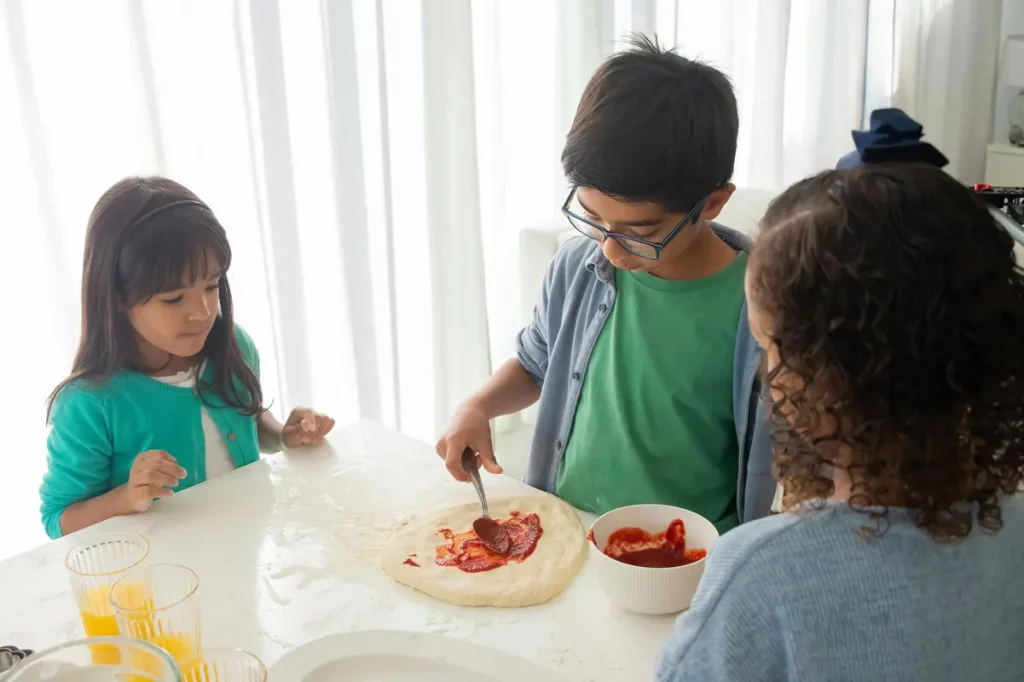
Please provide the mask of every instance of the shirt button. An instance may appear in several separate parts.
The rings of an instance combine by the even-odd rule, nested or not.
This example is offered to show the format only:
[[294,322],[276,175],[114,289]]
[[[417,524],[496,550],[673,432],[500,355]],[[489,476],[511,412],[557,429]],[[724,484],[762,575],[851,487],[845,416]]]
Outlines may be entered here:
[[556,442],[556,449],[557,451],[561,451],[563,446],[562,441],[561,442],[560,440]]
[[603,304],[600,304],[598,308],[599,312],[603,313],[607,311],[607,305]]
[[572,375],[573,380],[577,380],[576,381],[580,380],[581,376],[582,375],[578,372],[573,372]]
[[233,431],[232,433],[229,433],[228,438],[231,442],[232,441],[236,440],[236,435]]

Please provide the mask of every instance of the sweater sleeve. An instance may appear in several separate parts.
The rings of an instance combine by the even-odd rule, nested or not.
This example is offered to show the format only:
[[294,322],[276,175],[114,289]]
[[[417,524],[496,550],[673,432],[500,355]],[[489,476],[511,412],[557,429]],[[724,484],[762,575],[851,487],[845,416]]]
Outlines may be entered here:
[[[769,681],[787,678],[786,655],[782,625],[778,622],[772,586],[778,577],[757,556],[757,546],[771,538],[787,524],[762,521],[740,527],[721,537],[712,552],[691,608],[679,617],[675,632],[666,644],[657,668],[657,682],[710,682],[722,680]],[[751,526],[760,526],[753,533]]]
[[235,337],[244,361],[259,379],[260,375],[260,359],[258,351],[252,339],[244,329],[240,325],[235,325]]
[[51,426],[47,442],[47,469],[40,488],[42,522],[49,537],[55,539],[62,536],[60,521],[63,512],[72,504],[98,496],[111,490],[111,472],[113,452],[112,442],[102,401],[97,397],[72,385],[64,389],[54,403],[51,418]]

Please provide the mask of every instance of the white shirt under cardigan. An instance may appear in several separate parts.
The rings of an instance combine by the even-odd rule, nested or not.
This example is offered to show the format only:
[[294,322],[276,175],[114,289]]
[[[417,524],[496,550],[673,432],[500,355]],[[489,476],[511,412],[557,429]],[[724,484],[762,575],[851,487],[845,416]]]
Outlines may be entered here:
[[[236,469],[235,463],[220,431],[204,405],[201,409],[201,419],[205,445],[206,475],[207,480]],[[197,384],[197,379],[202,373],[206,366],[204,362],[199,366],[178,373],[170,376],[153,378],[161,382],[174,386],[184,388],[195,388]]]

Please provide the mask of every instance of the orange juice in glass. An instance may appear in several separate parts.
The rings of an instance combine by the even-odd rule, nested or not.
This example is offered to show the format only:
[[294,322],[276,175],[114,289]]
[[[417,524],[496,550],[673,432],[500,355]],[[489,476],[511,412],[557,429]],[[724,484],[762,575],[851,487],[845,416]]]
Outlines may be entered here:
[[267,682],[267,670],[261,660],[251,653],[238,649],[225,648],[205,651],[202,655],[188,659],[181,663],[182,682]]
[[[67,556],[66,563],[74,596],[87,637],[110,636],[118,635],[119,631],[109,597],[111,587],[127,571],[137,566],[149,555],[149,543],[144,537],[131,534],[102,534],[94,537],[74,547]],[[96,664],[116,664],[121,659],[117,648],[95,645],[91,649]]]
[[156,564],[137,568],[123,575],[111,588],[110,599],[121,634],[150,642],[162,648],[179,662],[201,654],[200,616],[198,596],[198,578],[194,572],[186,567],[172,564]]

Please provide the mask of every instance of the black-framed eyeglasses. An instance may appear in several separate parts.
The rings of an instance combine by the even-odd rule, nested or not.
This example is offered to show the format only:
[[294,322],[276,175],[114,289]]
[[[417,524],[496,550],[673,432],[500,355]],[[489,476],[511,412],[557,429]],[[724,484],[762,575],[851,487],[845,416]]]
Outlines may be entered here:
[[627,251],[639,257],[651,260],[657,260],[660,256],[661,251],[689,224],[696,221],[702,212],[706,202],[706,197],[698,202],[661,242],[655,242],[638,237],[609,231],[603,227],[575,213],[569,207],[579,188],[574,187],[570,192],[562,207],[562,212],[576,230],[585,236],[601,243],[605,242],[608,238],[612,238]]

